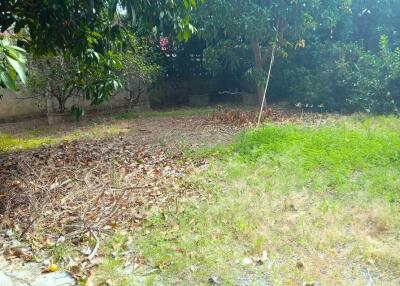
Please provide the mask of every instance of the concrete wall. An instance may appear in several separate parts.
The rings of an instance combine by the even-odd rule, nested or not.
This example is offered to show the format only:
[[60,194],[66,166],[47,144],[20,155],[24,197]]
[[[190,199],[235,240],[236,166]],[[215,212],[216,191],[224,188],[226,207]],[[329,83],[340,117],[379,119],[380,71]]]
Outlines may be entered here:
[[36,117],[42,115],[46,113],[46,101],[35,98],[18,94],[2,89],[0,89],[0,94],[3,96],[0,100],[0,120],[4,121],[10,119],[10,120],[19,118],[28,117]]
[[[43,116],[46,116],[47,112],[47,101],[42,97],[38,97],[36,98],[28,95],[24,95],[24,92],[14,93],[0,88],[0,94],[3,95],[0,101],[0,122],[14,121],[21,120],[25,118],[31,118]],[[116,109],[120,109],[129,106],[129,100],[126,92],[121,92],[114,96],[108,101],[98,106],[91,106],[89,102],[80,97],[70,98],[66,104],[68,109],[73,105],[76,104],[85,108],[85,110],[94,111],[107,111],[111,112]],[[142,110],[149,108],[147,96],[143,96],[138,109]],[[57,111],[57,100],[52,101],[53,110]]]

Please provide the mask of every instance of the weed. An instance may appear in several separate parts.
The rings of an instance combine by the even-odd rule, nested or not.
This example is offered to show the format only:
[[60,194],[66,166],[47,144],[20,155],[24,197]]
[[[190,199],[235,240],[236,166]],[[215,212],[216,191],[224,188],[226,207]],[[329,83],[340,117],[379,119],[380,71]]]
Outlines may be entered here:
[[139,117],[139,114],[136,112],[132,111],[128,111],[126,112],[120,112],[114,115],[114,118],[117,120],[130,120],[135,119]]
[[130,282],[129,273],[125,272],[123,266],[123,260],[116,258],[107,258],[105,262],[100,265],[96,272],[96,280],[95,278],[96,285],[100,285],[109,284],[121,286],[127,286],[131,285]]
[[54,263],[58,263],[68,258],[69,257],[74,257],[76,253],[76,249],[74,245],[72,243],[68,242],[64,242],[56,245],[51,248],[49,252],[51,256],[54,260]]

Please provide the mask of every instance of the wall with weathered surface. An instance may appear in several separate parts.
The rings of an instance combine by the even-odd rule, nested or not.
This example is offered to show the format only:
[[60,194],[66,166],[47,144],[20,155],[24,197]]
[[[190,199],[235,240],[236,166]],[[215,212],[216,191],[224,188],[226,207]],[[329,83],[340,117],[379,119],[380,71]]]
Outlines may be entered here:
[[46,102],[40,99],[22,95],[11,92],[7,90],[0,89],[0,94],[3,96],[0,100],[0,120],[10,120],[19,118],[28,117],[36,117],[42,115],[46,113]]
[[[47,101],[42,97],[33,97],[28,95],[24,95],[24,92],[14,93],[7,90],[0,89],[0,94],[4,95],[0,100],[0,122],[12,121],[27,118],[45,116],[47,112]],[[89,102],[84,100],[82,97],[77,97],[69,99],[66,105],[68,109],[75,104],[83,107],[87,110],[94,111],[107,111],[111,112],[116,109],[127,108],[129,105],[129,99],[126,92],[121,92],[114,96],[108,101],[98,106],[91,106]],[[149,108],[148,96],[144,95],[135,110],[141,111]],[[54,99],[51,104],[54,111],[57,111],[58,102]]]

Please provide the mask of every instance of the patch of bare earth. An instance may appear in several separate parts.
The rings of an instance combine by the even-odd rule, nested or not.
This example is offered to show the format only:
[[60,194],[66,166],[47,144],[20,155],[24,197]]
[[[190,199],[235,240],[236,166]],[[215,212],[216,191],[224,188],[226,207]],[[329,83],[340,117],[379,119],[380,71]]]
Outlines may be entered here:
[[[178,205],[180,200],[189,197],[202,197],[203,191],[199,187],[190,185],[183,178],[195,172],[204,162],[198,161],[194,162],[182,154],[185,150],[226,142],[232,138],[241,128],[211,121],[208,117],[197,116],[188,118],[151,118],[117,122],[124,131],[111,137],[94,140],[81,140],[66,142],[29,151],[11,152],[1,157],[0,164],[0,227],[5,235],[0,235],[0,246],[3,250],[5,258],[10,261],[8,268],[14,268],[17,274],[23,270],[15,264],[20,260],[33,261],[38,254],[64,240],[73,243],[77,249],[88,248],[88,253],[80,253],[81,258],[87,262],[72,265],[80,265],[81,269],[75,273],[77,277],[91,268],[90,260],[96,256],[97,249],[88,239],[98,240],[105,234],[115,229],[133,231],[138,228],[151,211],[161,211],[163,207]],[[67,132],[71,126],[66,125],[59,128]]]
[[63,235],[73,237],[91,231],[100,231],[117,226],[131,229],[138,226],[149,210],[177,201],[180,197],[198,195],[201,191],[184,184],[182,178],[196,170],[196,164],[182,158],[182,151],[187,148],[226,142],[240,129],[223,124],[218,124],[202,117],[170,118],[145,119],[121,123],[136,131],[129,133],[122,133],[111,138],[98,140],[65,142],[56,146],[50,146],[30,151],[9,153],[1,163],[0,177],[1,183],[1,225],[3,229],[11,228],[19,231],[20,236],[27,238],[38,235],[55,236]]

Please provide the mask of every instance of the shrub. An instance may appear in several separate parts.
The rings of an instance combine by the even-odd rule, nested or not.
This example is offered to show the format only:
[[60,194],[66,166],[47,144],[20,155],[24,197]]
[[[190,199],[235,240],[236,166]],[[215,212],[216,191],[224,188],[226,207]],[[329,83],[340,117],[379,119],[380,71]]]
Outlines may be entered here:
[[358,111],[381,113],[398,112],[400,107],[400,95],[399,91],[400,83],[400,49],[390,50],[387,37],[382,36],[380,43],[380,52],[375,54],[364,49],[362,45],[358,43],[345,44],[341,43],[328,45],[319,44],[312,48],[307,57],[313,61],[299,64],[301,55],[297,54],[295,59],[291,59],[296,63],[294,69],[288,70],[284,76],[289,81],[290,100],[293,104],[300,102],[305,105],[317,108],[322,106],[329,111],[335,110],[351,112]]

